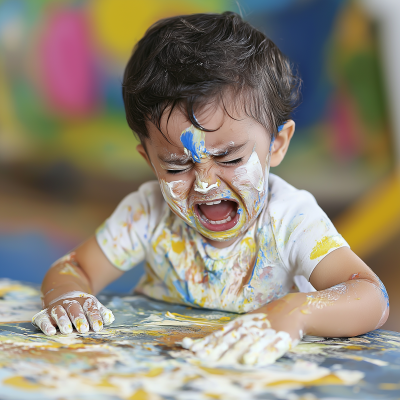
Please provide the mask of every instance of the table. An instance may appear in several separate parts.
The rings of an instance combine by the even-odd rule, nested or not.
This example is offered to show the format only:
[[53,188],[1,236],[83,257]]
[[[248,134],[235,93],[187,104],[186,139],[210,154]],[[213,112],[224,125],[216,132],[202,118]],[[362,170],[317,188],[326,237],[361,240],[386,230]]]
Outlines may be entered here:
[[290,400],[341,399],[400,399],[400,334],[396,332],[377,330],[358,337],[329,339],[308,336],[297,346],[274,364],[263,368],[235,367],[218,367],[200,362],[188,351],[181,348],[179,342],[185,337],[203,337],[238,315],[229,313],[191,308],[152,300],[143,296],[106,294],[98,296],[100,301],[115,312],[115,323],[98,333],[46,336],[42,334],[28,322],[33,314],[40,309],[39,292],[35,286],[0,278],[0,400],[90,399],[103,400],[149,400],[172,399],[186,400],[221,399],[286,399]]

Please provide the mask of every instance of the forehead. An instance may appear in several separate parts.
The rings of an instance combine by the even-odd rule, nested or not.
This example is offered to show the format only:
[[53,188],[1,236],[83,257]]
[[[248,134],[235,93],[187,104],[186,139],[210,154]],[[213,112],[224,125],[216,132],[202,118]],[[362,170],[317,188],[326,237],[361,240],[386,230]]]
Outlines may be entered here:
[[[233,142],[242,142],[248,140],[250,133],[254,131],[255,126],[258,126],[258,130],[266,130],[251,118],[244,114],[228,112],[221,106],[214,103],[204,107],[196,113],[196,118],[203,127],[213,132],[205,132],[205,146],[208,148],[218,147]],[[192,125],[186,114],[177,107],[171,112],[167,109],[164,113],[160,122],[160,127],[162,132],[152,123],[147,124],[151,144],[156,147],[163,147],[169,150],[171,147],[183,149],[183,145],[181,141],[181,136],[184,131]]]

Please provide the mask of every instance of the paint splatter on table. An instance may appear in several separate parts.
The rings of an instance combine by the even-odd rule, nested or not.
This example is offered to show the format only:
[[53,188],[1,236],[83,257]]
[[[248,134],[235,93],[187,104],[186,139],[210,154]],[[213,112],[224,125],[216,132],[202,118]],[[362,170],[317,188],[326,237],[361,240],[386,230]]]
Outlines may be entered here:
[[98,300],[114,311],[116,319],[112,326],[98,333],[44,336],[27,321],[40,308],[39,293],[36,287],[0,279],[0,399],[54,399],[149,400],[172,399],[186,400],[219,399],[286,399],[294,400],[337,399],[392,399],[400,397],[400,333],[378,330],[355,338],[327,339],[307,336],[303,342],[273,365],[261,368],[227,367],[221,368],[199,362],[191,353],[181,348],[179,342],[185,337],[203,337],[237,316],[228,313],[196,309],[154,301],[142,296],[123,296],[101,295]]

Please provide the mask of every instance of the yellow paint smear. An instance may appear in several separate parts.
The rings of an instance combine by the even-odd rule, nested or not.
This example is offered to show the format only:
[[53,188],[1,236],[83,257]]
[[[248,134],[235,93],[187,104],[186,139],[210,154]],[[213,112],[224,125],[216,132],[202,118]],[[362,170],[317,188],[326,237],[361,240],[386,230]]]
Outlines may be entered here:
[[108,378],[102,378],[102,380],[95,386],[105,388],[118,389],[118,387],[117,387],[113,384],[108,381]]
[[74,267],[69,264],[66,264],[59,272],[59,274],[66,275],[70,275],[75,277],[80,278],[79,274],[76,271]]
[[397,383],[381,383],[380,385],[379,383],[379,388],[383,390],[400,390],[400,383],[396,384]]
[[204,318],[197,318],[184,315],[183,315],[176,313],[167,312],[165,317],[172,319],[180,321],[189,322],[196,324],[205,325],[219,325],[221,326],[225,324],[219,320],[211,320]]
[[126,399],[129,400],[162,400],[162,398],[158,395],[154,393],[150,393],[146,391],[143,389],[139,389],[131,396]]
[[168,333],[164,333],[159,331],[149,331],[144,329],[142,330],[135,330],[128,332],[134,335],[143,334],[151,336],[158,336],[156,337],[168,336]]
[[185,243],[182,239],[181,241],[172,241],[172,248],[173,252],[177,253],[178,254],[182,253],[185,249]]
[[43,389],[44,386],[41,385],[36,383],[31,382],[24,377],[22,376],[16,376],[5,379],[3,382],[3,384],[16,387],[20,389],[27,390],[29,391]]
[[313,260],[325,255],[329,252],[329,250],[336,248],[340,246],[340,244],[333,239],[329,237],[325,236],[319,241],[313,249],[310,255],[310,260]]
[[212,399],[222,399],[221,395],[219,394],[208,393],[204,393],[204,396],[208,397]]
[[221,375],[225,376],[236,375],[240,375],[240,372],[235,371],[231,370],[226,370],[218,368],[214,368],[202,366],[199,366],[200,369],[208,373],[215,375]]
[[0,287],[0,297],[2,297],[8,293],[11,292],[24,292],[28,295],[32,296],[39,295],[38,291],[32,288],[25,286],[17,284],[15,285],[11,285],[4,287]]
[[293,385],[293,384],[297,385],[299,384],[303,386],[311,386],[334,385],[343,385],[344,383],[340,378],[333,374],[330,374],[326,376],[321,378],[309,381],[291,380],[284,380],[273,382],[265,385],[267,387],[284,386],[289,385]]

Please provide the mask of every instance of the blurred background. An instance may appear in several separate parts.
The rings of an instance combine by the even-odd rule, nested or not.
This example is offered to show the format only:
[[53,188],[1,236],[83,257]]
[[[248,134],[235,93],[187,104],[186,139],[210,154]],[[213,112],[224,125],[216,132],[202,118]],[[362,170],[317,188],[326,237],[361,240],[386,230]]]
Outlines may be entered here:
[[[396,289],[400,281],[400,112],[400,54],[398,50],[400,2],[395,0],[152,0],[0,0],[0,276],[39,284],[50,264],[90,236],[124,196],[154,176],[135,150],[137,141],[126,124],[121,93],[121,82],[124,68],[133,47],[151,24],[161,18],[188,13],[235,11],[269,36],[298,67],[303,80],[303,101],[293,117],[297,125],[296,134],[284,163],[273,171],[293,185],[311,192],[355,251],[380,277],[388,289],[391,302],[391,315],[384,328],[400,331],[400,291]],[[137,267],[109,286],[108,290],[127,292],[133,287],[143,268]]]

